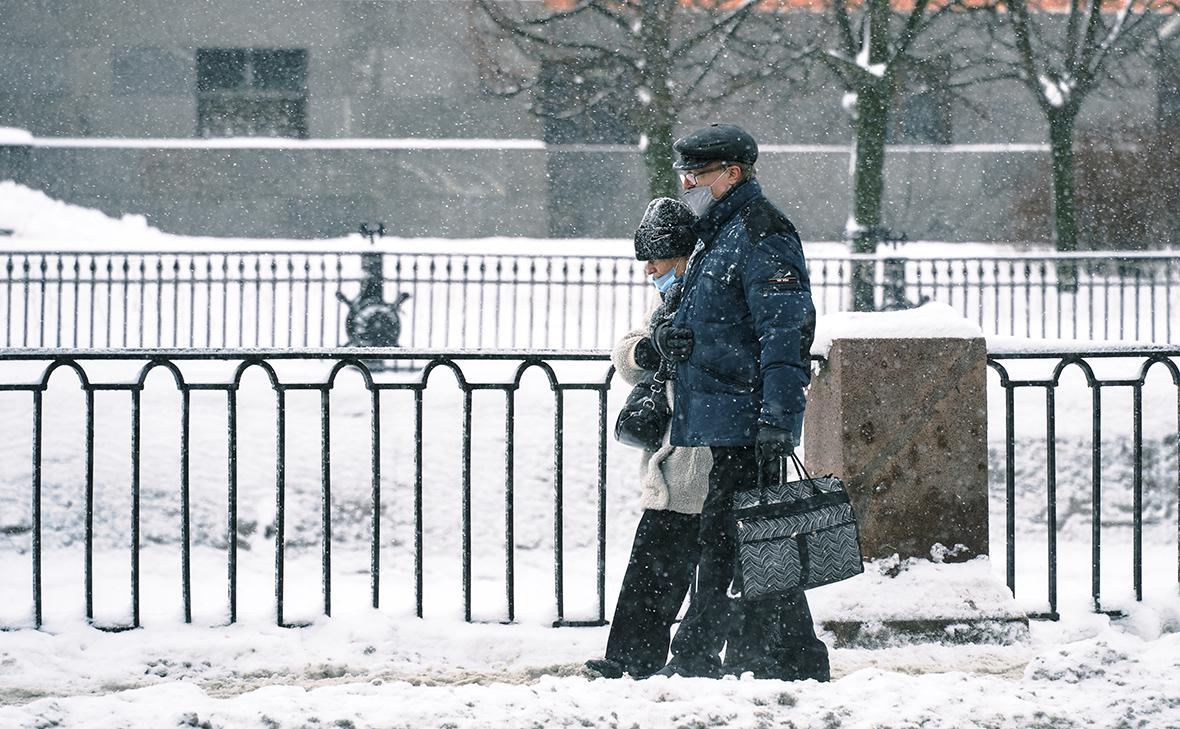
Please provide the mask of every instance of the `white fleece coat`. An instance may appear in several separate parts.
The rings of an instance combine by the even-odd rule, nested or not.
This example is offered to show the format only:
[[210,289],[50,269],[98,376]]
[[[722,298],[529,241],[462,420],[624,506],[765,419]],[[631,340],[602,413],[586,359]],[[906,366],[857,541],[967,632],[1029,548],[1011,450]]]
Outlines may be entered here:
[[[670,445],[667,431],[660,449],[654,452],[641,451],[640,474],[642,489],[641,505],[646,509],[666,510],[695,515],[701,512],[708,488],[708,478],[712,465],[711,449],[704,447],[687,447]],[[612,361],[618,373],[626,383],[636,385],[646,373],[635,361],[634,352],[637,343],[651,334],[650,323],[626,333],[612,351]],[[665,392],[671,407],[673,382],[669,381]],[[648,320],[659,304],[658,298],[648,315]]]

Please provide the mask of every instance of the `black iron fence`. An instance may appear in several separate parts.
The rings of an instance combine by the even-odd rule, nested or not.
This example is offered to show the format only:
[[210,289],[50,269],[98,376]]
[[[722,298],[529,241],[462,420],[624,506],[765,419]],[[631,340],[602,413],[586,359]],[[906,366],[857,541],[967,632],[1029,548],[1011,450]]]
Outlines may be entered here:
[[[458,526],[461,536],[463,618],[472,621],[472,521],[473,485],[482,497],[496,480],[502,494],[503,620],[514,621],[517,603],[515,461],[518,450],[518,396],[527,371],[544,374],[543,394],[552,400],[552,450],[546,477],[552,488],[552,570],[555,625],[598,625],[604,622],[606,443],[607,394],[614,372],[605,353],[569,352],[493,353],[380,351],[339,349],[331,351],[245,351],[226,350],[104,351],[0,350],[0,398],[6,398],[5,418],[31,424],[27,530],[8,528],[8,537],[26,535],[31,574],[30,624],[42,626],[44,598],[42,556],[46,527],[42,506],[46,446],[54,438],[67,440],[66,449],[81,455],[82,504],[61,507],[82,512],[83,575],[86,618],[94,623],[96,479],[96,395],[115,392],[129,403],[128,539],[119,541],[129,560],[129,622],[101,626],[115,630],[141,626],[142,472],[151,455],[144,446],[145,431],[175,428],[168,417],[145,418],[144,386],[153,370],[165,370],[180,399],[178,471],[165,484],[165,492],[179,504],[155,540],[180,545],[179,589],[184,622],[192,622],[193,581],[190,555],[195,532],[191,506],[194,436],[193,396],[206,392],[224,396],[224,417],[202,420],[205,431],[224,431],[224,534],[213,541],[224,554],[227,585],[225,616],[232,624],[238,615],[239,471],[260,455],[239,451],[239,432],[263,411],[242,404],[243,378],[251,370],[263,372],[273,393],[273,524],[274,615],[279,625],[291,624],[284,615],[285,567],[293,526],[287,522],[290,465],[296,428],[316,431],[319,463],[319,519],[307,525],[301,543],[320,543],[322,612],[330,616],[333,606],[333,504],[332,395],[344,370],[359,373],[365,390],[356,417],[368,412],[368,479],[367,530],[360,539],[368,545],[369,604],[377,609],[381,593],[383,489],[390,486],[382,471],[383,452],[396,436],[381,429],[395,424],[412,438],[409,502],[395,505],[399,513],[411,512],[414,611],[424,615],[424,445],[448,436],[449,428],[424,429],[424,395],[436,371],[450,371],[461,392],[459,449],[446,460],[460,464]],[[582,491],[576,504],[579,514],[594,513],[592,533],[583,541],[596,556],[592,615],[580,621],[566,618],[565,486],[571,470],[566,461],[568,447],[588,452],[597,470],[579,473]],[[502,396],[502,471],[473,471],[473,430],[488,423],[473,423],[473,399],[484,391]],[[84,394],[82,439],[76,443],[58,427],[46,427],[46,396],[55,371],[71,371]],[[293,422],[289,400],[300,392],[319,393],[318,419]],[[568,394],[586,392],[597,418],[566,418]],[[416,363],[420,369],[397,371],[374,368],[374,356],[390,362]],[[412,398],[401,411],[382,414],[396,392]],[[0,503],[14,500],[15,485],[8,483]],[[532,445],[547,440],[533,430],[525,440]],[[217,528],[206,519],[204,543]],[[484,523],[495,518],[494,512],[479,514]],[[450,505],[453,495],[438,497]]]
[[[1180,352],[1172,348],[1087,350],[1083,351],[1013,351],[989,353],[988,364],[998,375],[1003,398],[1004,446],[1003,465],[1005,557],[1007,586],[1016,594],[1019,560],[1044,560],[1044,610],[1039,617],[1057,618],[1061,556],[1058,547],[1066,510],[1089,534],[1089,599],[1093,611],[1109,612],[1103,596],[1111,591],[1123,593],[1129,584],[1135,601],[1144,600],[1145,512],[1155,527],[1168,530],[1167,521],[1174,523],[1176,583],[1180,584]],[[1112,528],[1125,532],[1130,528],[1130,553],[1120,555],[1125,562],[1113,565],[1115,580],[1104,579],[1104,569],[1113,570],[1103,546]],[[1089,397],[1063,405],[1058,398],[1064,380],[1072,375],[1074,391],[1089,389]],[[1041,544],[1046,551],[1040,556],[1016,548],[1020,540]],[[1022,530],[1017,527],[1018,508],[1041,529]],[[1152,426],[1151,448],[1145,448],[1145,421]],[[1059,460],[1059,449],[1069,451]]]
[[[617,335],[640,323],[653,294],[640,266],[632,259],[618,257],[346,252],[121,252],[55,253],[17,251],[0,253],[0,346],[92,348],[251,347],[332,347],[363,343],[364,313],[356,303],[384,304],[371,312],[397,320],[396,344],[408,348],[600,349],[612,346]],[[1104,340],[1173,341],[1173,316],[1180,304],[1180,255],[1097,254],[926,258],[885,252],[878,256],[810,255],[813,292],[820,315],[849,308],[851,272],[855,265],[871,266],[877,308],[905,308],[931,299],[947,303],[981,326],[986,334]],[[380,277],[373,286],[371,261],[377,261]]]
[[[395,545],[413,558],[404,589],[413,595],[413,612],[421,617],[429,588],[424,560],[438,531],[424,529],[428,506],[455,517],[463,618],[477,619],[473,613],[473,518],[502,548],[494,567],[503,586],[501,621],[517,619],[519,550],[550,551],[555,625],[600,624],[605,620],[608,395],[614,375],[604,352],[433,352],[389,349],[287,350],[36,350],[0,349],[0,439],[8,448],[0,493],[0,539],[27,556],[30,573],[28,625],[43,625],[46,468],[74,458],[81,499],[57,498],[54,539],[77,526],[82,550],[86,618],[111,630],[140,626],[144,467],[160,448],[146,445],[154,432],[174,428],[179,442],[173,471],[154,486],[175,507],[154,516],[150,541],[179,546],[180,568],[176,585],[185,622],[192,620],[194,581],[190,566],[193,539],[219,550],[227,579],[224,618],[233,623],[238,614],[238,549],[243,537],[239,472],[273,456],[271,483],[259,492],[273,504],[273,522],[254,533],[273,542],[274,618],[285,626],[286,567],[291,540],[304,550],[319,545],[318,612],[333,612],[333,547],[335,530],[350,528],[367,553],[365,604],[378,607],[382,596],[383,515],[402,515],[410,536]],[[1165,543],[1172,544],[1175,580],[1180,584],[1180,349],[1097,349],[1081,351],[993,351],[987,362],[998,378],[991,415],[1003,421],[1002,494],[994,501],[1002,516],[1007,585],[1019,598],[1031,592],[1045,604],[1033,614],[1054,619],[1059,613],[1060,537],[1067,532],[1072,546],[1088,542],[1088,556],[1066,555],[1073,566],[1070,591],[1086,589],[1090,609],[1109,612],[1112,592],[1122,600],[1143,600],[1145,584],[1161,585],[1158,569],[1145,578],[1145,555],[1159,568]],[[113,541],[129,560],[127,621],[94,620],[96,515],[126,507],[126,532]],[[552,508],[530,527],[548,521],[548,535],[519,533],[517,486],[522,442],[545,451],[530,483],[544,482]],[[127,479],[113,484],[128,500],[102,506],[96,496],[96,457],[105,455],[112,418],[127,425]],[[205,513],[195,529],[192,497],[195,468],[210,458],[210,448],[221,450],[224,485],[220,527]],[[584,526],[576,550],[595,565],[581,570],[575,584],[590,612],[569,620],[566,607],[569,520],[577,516]],[[369,485],[348,519],[333,516],[334,468],[343,457],[367,462],[346,480]],[[425,400],[440,372],[457,382],[457,423],[426,425],[437,409]],[[333,434],[341,377],[353,376],[351,455],[342,455]],[[436,459],[457,466],[456,488],[426,499],[427,464]],[[64,429],[61,401],[50,403],[72,380],[81,387],[77,437]],[[317,464],[301,481],[302,523],[289,521],[292,461],[301,457]],[[391,509],[387,453],[401,444],[408,478]],[[175,410],[148,416],[144,398],[149,379],[178,399]],[[263,454],[256,441],[243,453],[242,431],[271,419],[264,433],[274,448]],[[1029,561],[1044,562],[1044,586],[1016,582]],[[424,449],[457,433],[457,448],[427,459]],[[522,411],[545,399],[552,412],[524,423]],[[260,389],[272,393],[266,409],[245,400]],[[476,412],[484,392],[495,393],[496,409]],[[221,401],[211,416],[207,401],[198,422],[196,397]],[[225,440],[197,449],[195,439],[220,433]],[[296,413],[294,397],[311,397],[315,405]],[[535,372],[531,393],[522,405],[522,381]],[[577,393],[586,399],[571,416],[569,399]],[[1157,539],[1150,551],[1143,540],[1148,525]],[[407,366],[391,370],[374,365],[377,359]],[[27,521],[2,521],[15,513],[27,514]],[[534,580],[527,601],[537,604]]]

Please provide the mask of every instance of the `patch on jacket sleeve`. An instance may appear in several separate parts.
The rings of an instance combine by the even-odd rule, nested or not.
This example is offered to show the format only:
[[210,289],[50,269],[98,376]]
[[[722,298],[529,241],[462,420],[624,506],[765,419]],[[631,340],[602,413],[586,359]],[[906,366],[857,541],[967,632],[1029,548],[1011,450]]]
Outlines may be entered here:
[[782,288],[801,288],[799,275],[793,267],[787,264],[780,264],[777,270],[769,276],[766,282],[769,285]]

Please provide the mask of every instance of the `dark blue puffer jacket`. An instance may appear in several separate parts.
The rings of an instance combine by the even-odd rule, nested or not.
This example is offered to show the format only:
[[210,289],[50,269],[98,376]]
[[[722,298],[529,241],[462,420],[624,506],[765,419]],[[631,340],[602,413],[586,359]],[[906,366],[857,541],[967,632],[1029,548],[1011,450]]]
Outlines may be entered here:
[[809,353],[816,319],[807,270],[798,234],[789,219],[764,197],[757,180],[749,180],[712,205],[695,225],[700,239],[685,276],[683,299],[672,322],[694,332],[694,347],[689,359],[676,366],[671,444],[685,446],[737,446],[754,444],[759,421],[791,431],[800,423],[805,404],[804,390],[810,380]]

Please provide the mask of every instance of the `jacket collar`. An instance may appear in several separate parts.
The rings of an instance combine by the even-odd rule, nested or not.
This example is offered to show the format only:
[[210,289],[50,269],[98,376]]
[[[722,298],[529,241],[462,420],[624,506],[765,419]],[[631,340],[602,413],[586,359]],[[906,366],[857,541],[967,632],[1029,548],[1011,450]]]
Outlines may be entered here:
[[728,192],[726,196],[712,204],[704,215],[693,224],[693,230],[697,233],[698,237],[706,246],[710,245],[722,227],[752,200],[762,195],[761,186],[755,178],[739,184]]

